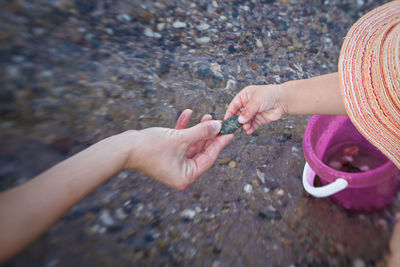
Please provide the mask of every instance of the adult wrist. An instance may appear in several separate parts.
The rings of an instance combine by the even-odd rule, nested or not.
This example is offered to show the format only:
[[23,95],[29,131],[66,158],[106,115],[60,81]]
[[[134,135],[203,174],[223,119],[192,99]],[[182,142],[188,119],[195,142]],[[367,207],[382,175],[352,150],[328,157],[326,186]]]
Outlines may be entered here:
[[140,131],[134,130],[129,130],[116,135],[110,137],[111,146],[113,150],[118,151],[118,156],[121,163],[119,167],[119,171],[126,169],[136,169],[137,167],[135,163],[138,161],[135,158],[135,151],[139,151],[138,147],[140,143],[138,139]]

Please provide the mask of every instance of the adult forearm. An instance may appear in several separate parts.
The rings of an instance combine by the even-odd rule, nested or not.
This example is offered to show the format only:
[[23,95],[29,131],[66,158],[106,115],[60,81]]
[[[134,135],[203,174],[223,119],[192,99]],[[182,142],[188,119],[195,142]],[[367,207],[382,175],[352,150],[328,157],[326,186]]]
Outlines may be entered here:
[[118,135],[104,140],[83,151],[51,168],[30,181],[22,185],[0,194],[0,229],[1,233],[0,244],[0,263],[25,247],[43,233],[74,205],[98,186],[105,182],[108,178],[122,169],[126,159],[128,144],[124,143],[126,139]]
[[311,115],[315,114],[338,115],[346,115],[346,112],[340,91],[340,80],[337,72],[308,79],[292,81],[287,82],[281,85],[282,87],[282,97],[286,110],[287,114],[296,115]]

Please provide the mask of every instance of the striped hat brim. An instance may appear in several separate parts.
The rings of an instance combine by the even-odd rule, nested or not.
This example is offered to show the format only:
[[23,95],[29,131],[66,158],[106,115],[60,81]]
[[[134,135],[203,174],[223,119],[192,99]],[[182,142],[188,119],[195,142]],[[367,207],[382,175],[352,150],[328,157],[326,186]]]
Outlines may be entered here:
[[369,141],[379,149],[400,169],[400,1],[393,1],[377,8],[366,14],[351,27],[343,43],[339,60],[339,74],[341,81],[341,89],[344,102],[348,115],[355,126]]

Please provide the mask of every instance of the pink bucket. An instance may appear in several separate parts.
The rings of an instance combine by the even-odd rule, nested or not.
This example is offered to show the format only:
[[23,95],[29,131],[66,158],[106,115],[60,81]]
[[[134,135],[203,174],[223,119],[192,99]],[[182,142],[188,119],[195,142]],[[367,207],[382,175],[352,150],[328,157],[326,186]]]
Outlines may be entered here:
[[[316,197],[330,197],[334,202],[347,209],[362,211],[372,211],[384,208],[393,201],[397,192],[398,186],[399,171],[395,165],[361,135],[353,125],[347,116],[338,116],[316,115],[311,118],[306,128],[303,140],[303,149],[306,162],[303,173],[303,186],[307,192]],[[356,173],[345,172],[332,168],[323,162],[334,147],[353,146],[361,147],[369,151],[368,156],[377,166],[364,172],[354,172]],[[321,179],[322,187],[314,187],[314,181],[316,174]]]

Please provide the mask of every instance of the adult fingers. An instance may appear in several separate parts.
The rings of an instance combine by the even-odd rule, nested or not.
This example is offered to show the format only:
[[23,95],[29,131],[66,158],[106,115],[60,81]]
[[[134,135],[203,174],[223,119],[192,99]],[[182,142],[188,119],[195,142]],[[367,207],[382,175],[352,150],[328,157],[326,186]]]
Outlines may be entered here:
[[221,121],[211,120],[210,121],[206,121],[198,124],[190,128],[183,130],[183,137],[187,139],[191,145],[197,141],[202,140],[206,140],[214,138],[219,132],[222,126]]
[[177,129],[178,130],[187,128],[188,124],[190,120],[190,118],[192,114],[192,110],[188,109],[185,109],[181,114],[178,119],[176,123],[175,129]]
[[210,145],[208,145],[205,151],[195,156],[193,159],[195,163],[196,168],[194,171],[194,177],[196,178],[203,174],[206,171],[214,164],[220,153],[226,145],[227,145],[233,140],[234,136],[233,134],[228,134],[230,135],[221,135],[216,138],[215,139]]
[[200,122],[204,122],[207,121],[212,120],[212,116],[209,114],[204,114],[206,115],[202,115],[204,116],[202,117]]
[[[199,153],[203,148],[206,142],[205,140],[200,140],[191,145],[188,149],[186,153],[186,157],[191,158],[195,155]],[[209,114],[205,114],[201,119],[200,123],[207,121],[212,120],[212,116]]]

